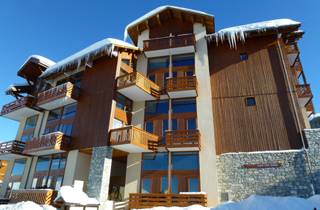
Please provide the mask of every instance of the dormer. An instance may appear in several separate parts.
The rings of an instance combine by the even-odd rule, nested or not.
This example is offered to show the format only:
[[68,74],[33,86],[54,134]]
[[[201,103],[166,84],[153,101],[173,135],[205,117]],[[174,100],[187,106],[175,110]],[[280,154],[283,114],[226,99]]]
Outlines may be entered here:
[[203,12],[174,6],[162,6],[153,10],[129,24],[126,28],[126,32],[137,46],[143,49],[147,57],[151,57],[162,56],[166,54],[168,50],[175,51],[171,54],[189,53],[194,51],[195,38],[194,35],[194,24],[197,23],[203,24],[206,29],[206,33],[214,33],[214,16]]

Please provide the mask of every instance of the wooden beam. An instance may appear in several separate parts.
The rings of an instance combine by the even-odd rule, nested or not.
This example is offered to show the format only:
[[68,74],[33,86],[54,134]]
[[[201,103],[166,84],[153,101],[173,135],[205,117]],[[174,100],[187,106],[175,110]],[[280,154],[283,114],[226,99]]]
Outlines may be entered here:
[[156,16],[157,22],[160,26],[161,24],[160,15],[158,13]]

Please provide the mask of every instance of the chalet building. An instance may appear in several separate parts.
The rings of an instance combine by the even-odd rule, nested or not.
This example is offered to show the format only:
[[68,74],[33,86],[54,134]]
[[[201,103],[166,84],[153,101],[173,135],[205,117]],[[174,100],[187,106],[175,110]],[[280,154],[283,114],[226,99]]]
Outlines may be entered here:
[[[20,122],[16,139],[0,144],[0,159],[8,161],[8,168],[0,194],[2,197],[9,196],[12,190],[50,188],[58,190],[62,185],[73,185],[76,180],[84,181],[83,188],[90,196],[95,197],[103,204],[110,200],[117,202],[129,201],[129,208],[145,207],[156,205],[189,205],[195,203],[212,206],[224,200],[237,200],[255,193],[273,195],[292,195],[307,196],[316,190],[309,175],[308,161],[313,161],[312,156],[308,159],[307,155],[314,139],[320,139],[319,131],[310,129],[308,118],[314,111],[311,90],[303,71],[298,43],[304,32],[299,30],[301,23],[288,19],[281,19],[233,27],[215,31],[215,17],[207,13],[173,6],[163,6],[152,11],[131,23],[125,28],[126,36],[131,38],[133,44],[110,38],[100,41],[58,62],[54,62],[41,56],[30,56],[18,71],[18,76],[25,79],[26,84],[9,86],[6,93],[15,97],[14,101],[2,107],[1,116]],[[272,189],[273,183],[283,183]],[[298,183],[293,179],[302,176]],[[290,187],[285,183],[290,180]]]

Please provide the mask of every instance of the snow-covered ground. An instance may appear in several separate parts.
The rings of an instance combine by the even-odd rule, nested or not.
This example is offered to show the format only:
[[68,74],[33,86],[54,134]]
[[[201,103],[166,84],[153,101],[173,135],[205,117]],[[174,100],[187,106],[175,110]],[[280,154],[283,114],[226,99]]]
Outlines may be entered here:
[[42,206],[30,201],[25,201],[27,202],[20,202],[16,204],[0,205],[0,210],[55,210],[57,209],[53,207],[48,205],[44,205]]
[[215,208],[208,208],[197,205],[186,207],[156,207],[144,210],[313,210],[315,209],[320,210],[320,195],[316,195],[308,199],[299,198],[295,197],[283,197],[261,196],[254,195],[240,202],[230,202],[222,204]]

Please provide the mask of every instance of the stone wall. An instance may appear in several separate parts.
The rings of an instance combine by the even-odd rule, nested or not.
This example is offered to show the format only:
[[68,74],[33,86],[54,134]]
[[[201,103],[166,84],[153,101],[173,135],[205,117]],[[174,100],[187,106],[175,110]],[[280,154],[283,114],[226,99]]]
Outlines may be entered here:
[[[286,196],[293,195],[301,197],[308,197],[320,191],[320,129],[306,129],[304,133],[310,147],[306,152],[302,150],[277,151],[263,152],[237,153],[228,153],[219,156],[217,162],[219,193],[219,197],[220,201],[233,200],[237,201],[244,199],[253,194],[279,196]],[[308,158],[310,164],[308,164]]]

